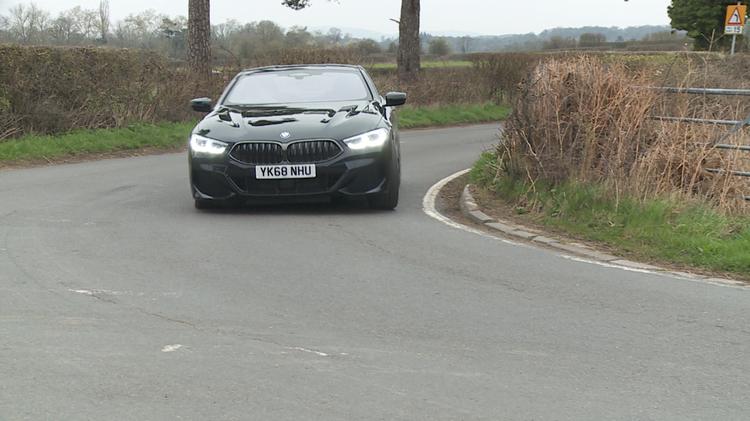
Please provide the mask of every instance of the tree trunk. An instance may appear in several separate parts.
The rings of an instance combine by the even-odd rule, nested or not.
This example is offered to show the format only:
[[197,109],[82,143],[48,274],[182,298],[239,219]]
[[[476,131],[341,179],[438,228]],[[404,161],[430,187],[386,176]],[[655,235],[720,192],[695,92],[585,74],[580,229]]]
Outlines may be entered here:
[[420,33],[420,0],[402,0],[401,16],[399,26],[399,44],[397,57],[399,78],[403,81],[412,81],[417,78],[421,66],[420,59],[421,48]]
[[210,0],[189,0],[188,35],[188,63],[193,74],[201,80],[205,81],[209,79],[211,70],[211,57],[210,40],[211,36],[210,15]]
[[103,44],[107,44],[111,22],[110,21],[110,7],[109,0],[100,0],[98,15],[97,28],[99,32],[100,36],[100,42]]

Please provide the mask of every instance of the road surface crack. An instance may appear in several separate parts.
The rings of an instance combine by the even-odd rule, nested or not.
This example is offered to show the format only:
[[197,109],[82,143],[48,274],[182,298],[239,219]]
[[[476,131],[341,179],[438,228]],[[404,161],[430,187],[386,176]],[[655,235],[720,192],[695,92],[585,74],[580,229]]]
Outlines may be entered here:
[[166,316],[158,313],[151,312],[141,309],[136,309],[141,313],[149,316],[158,318],[162,320],[186,326],[196,330],[202,330],[197,325],[191,322]]

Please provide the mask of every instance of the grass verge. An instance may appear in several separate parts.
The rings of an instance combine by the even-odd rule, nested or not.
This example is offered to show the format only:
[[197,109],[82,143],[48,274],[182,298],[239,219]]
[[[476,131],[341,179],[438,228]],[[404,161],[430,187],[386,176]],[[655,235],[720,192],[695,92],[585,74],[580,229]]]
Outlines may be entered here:
[[[195,122],[183,122],[179,123],[142,124],[116,129],[78,130],[66,134],[51,136],[41,136],[33,135],[15,139],[0,141],[0,166],[29,162],[50,162],[71,157],[89,157],[94,158],[98,155],[134,150],[171,150],[186,144],[188,136]],[[475,105],[426,107],[404,107],[399,113],[400,127],[406,129],[433,126],[438,126],[496,121],[506,117],[509,112],[508,107],[486,104]]]
[[0,142],[0,163],[7,163],[42,160],[53,161],[58,158],[82,155],[92,155],[147,148],[156,149],[172,149],[186,144],[188,136],[195,123],[190,122],[176,123],[143,124],[117,129],[77,130],[63,135],[45,136],[31,135],[16,139],[11,139]]
[[750,218],[726,215],[704,205],[693,203],[681,203],[668,199],[643,202],[626,197],[617,199],[608,191],[600,186],[576,184],[572,183],[553,187],[537,183],[533,191],[525,183],[504,178],[496,180],[493,166],[496,161],[493,154],[488,153],[483,155],[472,170],[471,181],[501,200],[518,218],[584,239],[603,243],[621,253],[643,259],[731,274],[744,279],[750,279]]
[[405,107],[399,111],[399,127],[404,129],[478,123],[497,121],[507,118],[511,111],[510,107],[503,105],[488,104],[455,105],[414,107]]
[[[421,68],[455,68],[472,67],[473,65],[472,61],[458,60],[436,60],[434,61],[425,61],[421,63]],[[376,63],[368,67],[374,69],[396,69],[398,65],[394,62],[385,62],[381,63]]]

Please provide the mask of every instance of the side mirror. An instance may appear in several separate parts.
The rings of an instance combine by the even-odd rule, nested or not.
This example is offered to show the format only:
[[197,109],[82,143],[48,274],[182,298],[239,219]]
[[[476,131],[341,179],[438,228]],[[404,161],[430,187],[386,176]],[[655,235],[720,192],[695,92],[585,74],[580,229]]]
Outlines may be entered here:
[[405,104],[407,100],[407,94],[402,92],[390,92],[385,95],[386,102],[385,107],[392,107],[401,106]]
[[213,101],[209,98],[199,98],[191,100],[191,106],[194,111],[204,113],[210,113],[213,109]]

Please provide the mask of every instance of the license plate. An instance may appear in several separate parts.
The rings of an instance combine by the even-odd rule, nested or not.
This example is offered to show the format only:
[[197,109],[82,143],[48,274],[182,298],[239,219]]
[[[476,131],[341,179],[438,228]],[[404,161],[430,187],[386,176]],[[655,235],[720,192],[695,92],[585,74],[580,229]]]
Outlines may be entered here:
[[256,166],[256,179],[299,179],[316,178],[316,165],[302,164],[300,165],[274,165]]

